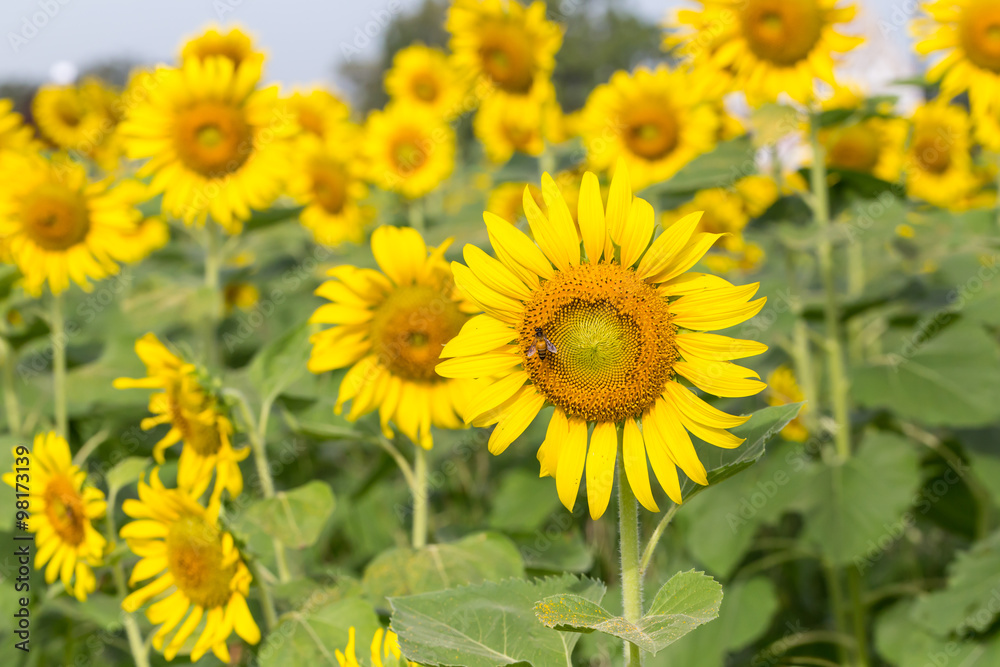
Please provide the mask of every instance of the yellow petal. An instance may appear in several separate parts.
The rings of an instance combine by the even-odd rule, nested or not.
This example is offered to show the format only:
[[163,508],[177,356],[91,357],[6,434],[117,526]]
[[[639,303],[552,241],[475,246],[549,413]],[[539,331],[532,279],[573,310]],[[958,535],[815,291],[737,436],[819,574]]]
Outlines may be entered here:
[[496,409],[513,396],[530,379],[524,370],[518,369],[503,377],[476,394],[466,406],[463,418],[467,423],[478,420],[486,413]]
[[642,434],[637,423],[632,418],[627,418],[624,423],[623,444],[623,462],[627,479],[632,490],[638,501],[649,511],[658,512],[659,510],[652,493],[649,477],[645,447]]
[[554,275],[553,267],[536,244],[528,237],[508,222],[493,214],[485,211],[484,218],[490,240],[498,259],[510,269],[526,284],[532,287],[537,287],[539,278],[551,279]]
[[631,267],[644,253],[649,245],[655,226],[655,216],[652,206],[643,199],[635,198],[630,210],[628,222],[622,232],[620,258],[622,266]]
[[[523,207],[534,238],[539,247],[547,258],[560,270],[568,270],[571,266],[579,263],[579,241],[574,227],[566,229],[559,215],[553,215],[551,220],[544,215],[526,187],[524,192]],[[545,185],[543,177],[543,194]]]
[[731,415],[720,410],[709,404],[697,396],[690,390],[673,381],[668,381],[664,388],[664,392],[674,403],[681,412],[692,420],[710,427],[725,429],[741,425],[750,419],[750,416],[741,416]]
[[242,595],[234,594],[231,599],[227,611],[232,616],[233,626],[237,634],[243,639],[252,645],[257,644],[260,640],[261,636],[259,628],[255,622]]
[[516,353],[517,347],[508,347],[504,352],[493,352],[472,356],[449,359],[437,365],[436,372],[443,377],[450,378],[485,378],[499,374],[521,363],[521,356]]
[[586,462],[587,498],[591,517],[596,520],[601,517],[607,508],[614,483],[616,458],[617,454],[617,430],[615,424],[610,422],[597,422],[591,437]]
[[501,454],[530,424],[544,405],[545,398],[537,392],[534,386],[524,386],[510,399],[490,437],[488,444],[489,451],[495,455]]
[[548,425],[545,438],[537,453],[537,458],[540,464],[540,477],[550,476],[555,477],[557,472],[558,462],[562,448],[568,435],[569,429],[566,416],[562,409],[556,407]]
[[445,345],[440,355],[441,358],[467,356],[489,352],[509,343],[517,338],[516,332],[507,324],[488,315],[477,315],[466,322],[457,336]]
[[757,314],[766,302],[766,296],[753,301],[747,301],[758,290],[759,282],[747,285],[703,291],[683,296],[671,303],[671,310],[674,314],[673,323],[680,327],[702,331],[723,329],[743,322]]
[[704,212],[694,212],[678,220],[665,229],[649,248],[639,265],[638,274],[643,279],[649,279],[667,269],[686,247]]
[[606,223],[611,240],[620,245],[624,229],[627,224],[632,203],[632,193],[630,180],[626,163],[623,158],[619,158],[616,165],[610,188],[606,214]]
[[672,458],[691,480],[703,486],[708,486],[707,473],[695,450],[692,442],[680,419],[679,415],[673,405],[662,398],[658,398],[650,411],[656,431],[660,434],[669,450]]
[[568,432],[560,452],[556,474],[557,492],[561,502],[568,510],[572,511],[574,507],[583,475],[587,449],[587,422],[576,418],[569,418],[568,423]]
[[599,262],[607,240],[607,228],[605,223],[604,210],[598,179],[592,172],[586,172],[583,177],[579,192],[578,217],[581,234],[588,260],[595,264]]
[[387,226],[381,226],[374,231],[371,237],[371,250],[382,271],[398,285],[411,284],[417,277],[427,258],[427,247],[420,233],[411,228],[402,228]]
[[764,353],[768,349],[766,345],[755,341],[740,339],[714,334],[689,332],[678,334],[675,338],[675,342],[682,356],[696,356],[703,359],[724,361],[758,355]]
[[532,295],[531,291],[511,270],[476,246],[468,244],[464,247],[463,255],[469,268],[486,286],[503,295],[519,301],[528,301]]
[[660,485],[675,504],[681,504],[682,498],[676,466],[666,442],[654,423],[650,409],[643,413],[642,422],[642,433],[646,452],[649,458],[649,462]]
[[515,324],[521,319],[519,314],[523,309],[523,305],[518,301],[492,289],[484,284],[468,267],[457,262],[452,262],[452,269],[456,284],[462,292],[487,313],[509,324]]
[[331,303],[319,307],[309,319],[309,323],[321,323],[347,325],[348,324],[358,324],[370,321],[374,315],[374,311],[335,303]]
[[679,361],[674,363],[674,371],[703,391],[719,397],[745,397],[757,394],[766,387],[765,383],[755,379],[747,379],[748,374],[753,375],[753,372],[728,362],[711,362],[707,364],[694,363],[686,361]]

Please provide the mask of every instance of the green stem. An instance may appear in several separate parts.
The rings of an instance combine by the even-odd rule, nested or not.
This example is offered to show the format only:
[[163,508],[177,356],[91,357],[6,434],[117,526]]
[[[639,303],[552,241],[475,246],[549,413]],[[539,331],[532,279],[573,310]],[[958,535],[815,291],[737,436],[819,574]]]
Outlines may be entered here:
[[221,269],[221,247],[220,230],[217,224],[210,220],[205,224],[206,238],[204,271],[205,288],[210,292],[212,300],[210,312],[204,323],[204,352],[207,363],[211,365],[217,365],[220,359],[216,336],[217,329],[223,308],[220,277]]
[[[638,504],[625,474],[621,435],[619,432],[617,460],[618,473],[619,529],[619,541],[621,561],[621,578],[624,619],[636,625],[643,616],[642,601],[642,578],[640,569],[639,550]],[[626,640],[625,645],[629,658],[627,664],[631,667],[641,667],[641,653],[638,646]]]
[[388,453],[392,457],[403,474],[408,487],[414,495],[416,492],[416,482],[412,467],[402,454],[384,435],[380,434],[376,437],[370,439]]
[[262,567],[259,561],[255,560],[251,562],[251,566],[255,580],[261,593],[261,601],[265,619],[266,627],[269,632],[273,631],[278,625],[278,618],[274,601],[267,584],[264,580]]
[[814,215],[818,229],[817,255],[825,294],[824,314],[826,326],[825,346],[828,362],[829,389],[836,429],[834,434],[837,453],[841,460],[846,461],[851,457],[851,441],[848,387],[844,362],[839,321],[840,315],[833,258],[829,204],[829,193],[824,151],[818,137],[818,123],[815,115],[810,121],[810,138],[813,151],[813,160],[811,172]]
[[640,563],[640,576],[644,576],[651,562],[658,544],[665,530],[680,507],[680,505],[673,504],[660,521],[651,536],[643,553]]
[[852,606],[854,610],[853,619],[854,634],[857,644],[857,652],[859,667],[868,667],[872,664],[869,656],[866,623],[866,608],[863,602],[863,583],[860,573],[857,568],[848,568],[848,584]]
[[538,159],[538,163],[540,175],[547,173],[554,175],[556,164],[555,155],[547,144],[545,148]]
[[[148,648],[144,641],[139,627],[132,613],[122,610],[122,624],[125,630],[133,660],[136,667],[149,667]],[[109,544],[113,544],[117,536],[117,532],[114,519],[114,511],[117,489],[109,489],[107,504],[108,510],[106,516],[106,535]],[[127,596],[129,591],[123,567],[120,558],[112,567],[113,580],[118,594],[122,596]]]
[[[825,562],[824,565],[834,619],[834,624],[837,634],[842,636],[846,635],[845,609],[838,568]],[[848,647],[843,644],[838,644],[838,651],[840,664],[849,665],[848,654]]]
[[22,426],[19,401],[17,397],[14,372],[16,361],[16,354],[12,346],[5,339],[0,339],[0,351],[4,352],[0,356],[3,368],[3,377],[2,375],[5,409],[8,428],[12,435],[20,435]]
[[415,199],[408,202],[408,221],[410,226],[422,234],[425,232],[426,226],[424,206],[424,202],[419,199]]
[[[806,399],[816,406],[818,399],[818,392],[810,344],[810,334],[808,325],[802,315],[803,310],[801,298],[795,298],[791,306],[795,318],[792,335],[792,354],[796,377]],[[789,284],[794,285],[799,284],[796,276],[795,263],[795,254],[786,245],[785,249],[786,271]],[[803,419],[811,432],[816,432],[816,420],[818,416],[815,409],[811,409],[804,415]]]
[[[852,300],[860,297],[864,290],[865,285],[864,256],[864,246],[860,240],[854,240],[847,248],[848,281],[847,290],[848,295]],[[852,361],[857,362],[863,359],[863,340],[861,334],[864,327],[864,321],[859,317],[855,317],[848,322],[847,338],[849,347],[849,354]]]
[[64,300],[62,294],[53,295],[50,326],[51,343],[53,351],[53,383],[56,430],[59,435],[64,438],[68,437],[67,399],[66,392],[66,345],[64,309]]
[[413,511],[412,542],[413,548],[421,548],[427,545],[428,525],[428,473],[426,451],[423,447],[415,444],[415,456],[413,470]]

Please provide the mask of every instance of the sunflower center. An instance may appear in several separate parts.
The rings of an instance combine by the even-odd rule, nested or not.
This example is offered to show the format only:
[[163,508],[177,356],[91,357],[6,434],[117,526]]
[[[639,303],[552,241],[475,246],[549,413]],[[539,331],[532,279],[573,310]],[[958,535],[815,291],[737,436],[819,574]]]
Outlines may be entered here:
[[980,67],[1000,74],[1000,8],[994,0],[980,0],[972,2],[965,10],[960,20],[959,28],[960,42],[970,61]]
[[76,105],[72,104],[65,100],[61,100],[61,103],[57,106],[56,113],[61,122],[70,127],[77,127],[82,121],[82,115],[81,111]]
[[220,102],[211,101],[198,103],[179,113],[176,120],[175,135],[175,147],[179,156],[187,167],[209,178],[217,178],[236,171],[247,161],[253,151],[253,140],[252,131],[242,109]]
[[312,109],[307,108],[299,109],[298,116],[299,124],[308,132],[317,136],[324,136],[324,127],[323,118],[321,114]]
[[86,201],[82,193],[54,183],[40,185],[23,200],[21,213],[28,236],[41,248],[51,251],[63,251],[81,242],[89,232],[90,224]]
[[676,148],[678,141],[678,123],[672,111],[667,106],[647,106],[628,111],[625,120],[624,140],[631,152],[648,160],[655,160],[665,157]]
[[828,160],[831,166],[863,172],[871,172],[878,163],[880,155],[880,143],[878,135],[872,128],[859,124],[855,124],[838,131],[829,149]]
[[237,569],[237,562],[225,564],[222,543],[222,537],[218,528],[200,517],[186,514],[171,524],[166,540],[168,565],[176,585],[193,603],[206,609],[225,606],[232,594],[229,587]]
[[534,136],[534,132],[531,128],[522,126],[515,123],[505,123],[503,126],[503,134],[507,139],[516,149],[523,150],[529,145]]
[[511,24],[495,24],[485,31],[480,44],[479,54],[482,67],[486,74],[504,91],[516,94],[524,94],[531,88],[534,76],[534,67],[530,37],[521,27]]
[[404,174],[419,170],[427,162],[428,152],[417,137],[401,137],[391,145],[391,160],[397,171]]
[[46,515],[54,530],[64,543],[75,546],[82,544],[85,538],[85,529],[86,515],[82,497],[74,487],[72,481],[64,474],[56,474],[50,478],[44,493],[44,497],[46,505]]
[[823,23],[823,17],[817,0],[747,0],[742,11],[742,31],[750,49],[758,58],[783,66],[790,66],[805,58],[820,39]]
[[923,137],[915,139],[913,149],[915,157],[922,168],[927,171],[936,174],[940,174],[946,172],[949,168],[951,164],[951,157],[950,152],[946,146],[942,147],[940,142],[934,137]]
[[[519,331],[519,342],[526,370],[540,392],[569,415],[591,421],[618,422],[638,414],[654,402],[673,375],[672,365],[678,356],[674,342],[677,327],[672,324],[668,303],[631,270],[616,264],[585,264],[557,274],[544,283],[527,306]],[[554,345],[556,353],[526,355],[535,344],[538,329]]]
[[204,422],[197,417],[205,409],[205,401],[197,400],[198,404],[186,410],[180,402],[181,398],[176,392],[172,392],[168,400],[171,420],[171,424],[180,432],[185,446],[189,446],[198,454],[203,457],[207,457],[217,454],[222,444],[220,435],[214,421]]
[[436,79],[430,73],[421,73],[414,78],[412,84],[412,92],[417,98],[426,102],[433,102],[438,96],[438,87]]
[[446,297],[439,288],[426,285],[413,285],[395,290],[377,309],[372,321],[371,334],[374,350],[380,361],[394,375],[410,380],[421,382],[430,382],[440,380],[434,369],[440,361],[440,353],[444,345],[457,335],[469,316],[462,313],[452,299]]
[[327,213],[334,215],[340,214],[347,202],[347,175],[343,166],[331,161],[322,161],[314,163],[312,172],[313,194],[316,200]]

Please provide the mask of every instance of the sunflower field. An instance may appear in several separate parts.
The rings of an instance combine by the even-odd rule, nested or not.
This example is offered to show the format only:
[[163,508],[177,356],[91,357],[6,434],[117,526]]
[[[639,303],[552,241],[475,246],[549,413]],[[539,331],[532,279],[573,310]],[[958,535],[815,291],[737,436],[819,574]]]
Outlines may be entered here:
[[[874,0],[687,0],[664,4],[662,24],[644,23],[613,3],[570,0],[428,0],[380,33],[381,60],[351,69],[359,91],[289,86],[268,77],[269,54],[250,28],[231,23],[193,26],[170,61],[45,85],[0,99],[0,469],[0,664],[21,667],[125,665],[671,667],[1000,667],[1000,4],[995,0],[912,0],[876,22]],[[880,47],[902,38],[919,74],[878,84],[858,74],[881,67]]]

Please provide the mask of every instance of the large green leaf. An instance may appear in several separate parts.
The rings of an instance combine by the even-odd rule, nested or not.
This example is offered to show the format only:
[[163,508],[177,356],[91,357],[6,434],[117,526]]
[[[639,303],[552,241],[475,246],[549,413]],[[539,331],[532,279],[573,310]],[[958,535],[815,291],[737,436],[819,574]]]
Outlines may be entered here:
[[466,667],[494,667],[500,665],[526,664],[536,667],[563,667],[572,664],[571,656],[579,634],[553,631],[538,623],[534,611],[535,602],[557,593],[569,592],[588,601],[599,602],[605,593],[605,586],[597,581],[565,575],[531,581],[512,579],[392,599],[392,629],[398,634],[403,653],[410,659],[425,665],[460,665]]
[[377,604],[382,604],[384,598],[388,598],[415,594],[524,575],[522,560],[517,548],[509,539],[500,534],[487,532],[472,535],[453,543],[430,545],[421,549],[397,548],[382,553],[369,564],[364,573],[363,582],[366,591]]
[[288,331],[258,351],[249,367],[248,376],[263,398],[273,398],[305,371],[310,352],[309,335],[310,326],[305,323]]
[[701,625],[717,618],[723,597],[721,584],[701,572],[690,571],[675,575],[658,592],[644,617],[637,623],[633,623],[620,616],[615,616],[595,602],[578,595],[562,593],[545,598],[535,605],[535,611],[540,621],[548,627],[577,632],[598,631],[629,641],[650,653],[655,654]]
[[982,632],[989,628],[1000,613],[1000,530],[975,545],[969,551],[959,554],[950,566],[947,586],[943,589],[921,597],[914,606],[913,616],[915,620],[932,632],[944,636],[951,631],[961,635],[969,631]]
[[1000,664],[1000,641],[996,637],[987,642],[961,641],[939,637],[919,625],[913,618],[911,600],[897,604],[882,613],[876,622],[875,643],[878,653],[890,664],[896,667],[944,667],[953,665],[957,667],[993,667]]
[[852,396],[864,406],[889,408],[906,418],[932,425],[973,426],[985,425],[1000,418],[1000,403],[995,399],[1000,393],[1000,351],[995,341],[976,325],[954,325],[929,341],[921,342],[931,332],[917,331],[900,349],[876,362],[853,369],[851,380]]
[[375,632],[380,626],[374,610],[369,603],[359,598],[343,598],[328,603],[321,594],[311,598],[301,607],[283,616],[278,627],[262,640],[256,650],[260,667],[297,667],[301,665],[336,665],[335,651],[347,648],[350,627],[355,627],[358,657],[367,665],[367,649]]
[[875,432],[867,436],[854,456],[841,466],[817,466],[811,483],[807,487],[811,503],[803,537],[832,562],[839,565],[852,564],[864,571],[881,558],[885,550],[900,538],[914,517],[907,513],[920,483],[919,458],[912,443],[895,433]]
[[280,491],[272,498],[260,500],[247,508],[240,518],[241,527],[245,530],[254,527],[281,541],[287,546],[300,549],[310,546],[316,541],[334,509],[335,503],[334,495],[328,483],[316,480],[290,491]]

